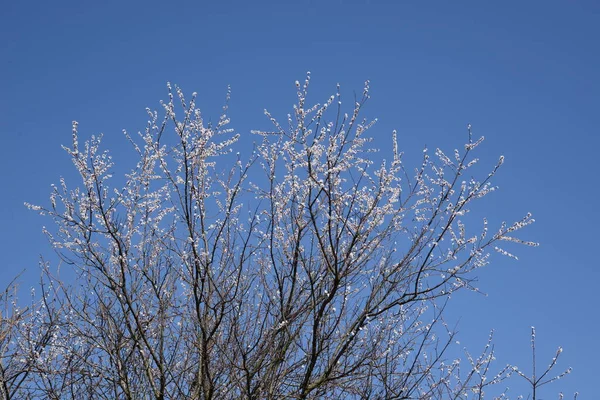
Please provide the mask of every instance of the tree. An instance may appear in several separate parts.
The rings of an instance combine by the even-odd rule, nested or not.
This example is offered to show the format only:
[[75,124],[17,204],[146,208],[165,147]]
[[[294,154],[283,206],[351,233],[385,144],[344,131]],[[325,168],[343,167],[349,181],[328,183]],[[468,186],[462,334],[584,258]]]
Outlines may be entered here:
[[266,111],[275,128],[272,132],[254,131],[257,140],[251,152],[237,151],[239,135],[228,129],[227,104],[216,125],[206,124],[195,104],[196,93],[188,100],[179,88],[168,86],[170,96],[161,113],[148,110],[149,124],[137,137],[126,134],[139,160],[120,187],[110,186],[113,164],[109,153],[101,150],[101,137],[93,137],[80,147],[76,121],[73,125],[73,142],[66,149],[82,180],[72,189],[63,178],[52,190],[49,207],[28,206],[54,219],[57,228],[45,231],[64,263],[78,273],[76,284],[69,284],[45,266],[41,322],[50,333],[17,393],[19,397],[125,399],[221,399],[344,398],[403,399],[482,398],[487,387],[505,380],[514,371],[506,366],[496,374],[488,372],[495,353],[490,343],[466,368],[446,358],[456,333],[444,323],[443,315],[450,293],[470,288],[474,270],[488,263],[491,251],[513,256],[499,245],[501,241],[536,246],[513,235],[534,221],[530,214],[512,224],[503,224],[492,233],[484,219],[475,234],[466,230],[466,215],[471,205],[495,190],[492,180],[504,161],[502,157],[481,180],[469,177],[477,161],[472,154],[484,139],[474,139],[469,125],[466,145],[449,156],[437,148],[432,157],[425,148],[420,166],[412,172],[404,164],[394,131],[390,160],[375,164],[367,131],[375,123],[361,118],[361,109],[369,97],[369,83],[348,114],[343,113],[340,90],[321,105],[306,104],[310,75],[302,85],[297,81],[298,101],[285,126]]

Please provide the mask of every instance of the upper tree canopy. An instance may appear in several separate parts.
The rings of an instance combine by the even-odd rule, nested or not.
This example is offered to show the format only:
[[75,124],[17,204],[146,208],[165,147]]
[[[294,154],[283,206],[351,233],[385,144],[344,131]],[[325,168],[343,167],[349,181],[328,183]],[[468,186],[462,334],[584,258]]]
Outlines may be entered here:
[[500,242],[537,245],[514,237],[517,231],[534,222],[530,214],[517,222],[489,228],[486,220],[466,220],[470,206],[495,190],[492,181],[503,162],[503,156],[479,179],[473,169],[478,160],[472,156],[484,138],[473,138],[470,125],[466,131],[467,144],[451,152],[424,150],[419,166],[406,166],[395,132],[390,133],[390,148],[376,156],[368,132],[375,122],[362,119],[361,109],[369,97],[368,81],[355,105],[345,112],[338,91],[322,104],[307,104],[310,74],[303,84],[297,82],[298,101],[285,122],[266,112],[273,124],[272,132],[257,131],[254,148],[239,148],[239,135],[228,128],[227,106],[216,124],[207,124],[195,103],[195,93],[187,99],[179,88],[169,86],[169,97],[160,112],[150,111],[148,127],[138,135],[127,135],[139,159],[135,168],[126,174],[123,187],[110,186],[115,167],[97,136],[81,144],[74,122],[72,146],[65,147],[82,180],[72,187],[63,180],[52,189],[49,206],[29,206],[51,217],[57,225],[46,232],[64,263],[78,272],[77,283],[64,282],[47,267],[40,302],[14,320],[18,342],[12,341],[1,368],[4,398],[240,399],[326,398],[415,399],[480,398],[488,387],[505,379],[513,369],[489,369],[494,349],[487,345],[481,356],[460,363],[448,354],[455,332],[444,323],[443,314],[450,293],[470,287],[474,270],[487,264],[492,252],[512,256]]

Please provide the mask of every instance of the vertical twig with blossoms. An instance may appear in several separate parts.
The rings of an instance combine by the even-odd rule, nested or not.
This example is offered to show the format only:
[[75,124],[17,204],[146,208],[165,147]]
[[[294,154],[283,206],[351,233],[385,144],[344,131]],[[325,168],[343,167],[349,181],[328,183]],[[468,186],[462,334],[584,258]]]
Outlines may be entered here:
[[[562,346],[558,348],[555,355],[546,369],[540,374],[537,372],[536,351],[536,332],[534,327],[531,327],[531,334],[532,362],[532,371],[530,376],[526,374],[516,366],[512,369],[529,384],[531,388],[531,399],[534,400],[539,399],[539,389],[543,386],[563,378],[570,373],[572,369],[569,368],[556,375],[549,375],[556,366],[558,359],[563,351]],[[578,393],[574,393],[574,400],[578,398]],[[563,400],[563,395],[561,392],[559,399]]]
[[69,285],[47,272],[47,288],[62,311],[51,347],[28,382],[31,392],[47,398],[164,399],[399,398],[483,398],[483,389],[506,379],[507,369],[489,373],[494,351],[490,343],[479,357],[468,356],[469,366],[447,360],[447,350],[456,339],[442,318],[450,293],[470,287],[474,269],[487,265],[491,251],[513,256],[498,244],[503,241],[536,246],[513,235],[534,221],[529,214],[515,224],[503,224],[491,234],[484,219],[476,234],[466,227],[465,216],[472,204],[495,190],[492,180],[504,161],[502,157],[481,180],[472,179],[476,148],[484,141],[473,137],[469,126],[466,146],[449,157],[438,148],[431,157],[425,148],[420,166],[413,171],[405,166],[394,131],[389,161],[376,162],[367,132],[376,122],[363,119],[360,113],[369,96],[369,85],[345,114],[339,90],[323,104],[307,105],[310,74],[303,84],[297,82],[298,101],[284,125],[266,111],[275,129],[255,131],[256,142],[251,153],[236,152],[239,136],[228,128],[227,105],[216,125],[206,124],[195,104],[196,93],[188,100],[178,88],[171,88],[161,114],[148,110],[150,120],[146,130],[135,137],[127,135],[139,160],[122,187],[111,187],[110,180],[114,167],[109,153],[100,149],[101,137],[93,137],[81,147],[76,122],[71,146],[65,147],[82,180],[73,190],[62,178],[51,194],[50,207],[29,206],[53,218],[57,227],[46,232],[64,262],[78,271],[78,284]]

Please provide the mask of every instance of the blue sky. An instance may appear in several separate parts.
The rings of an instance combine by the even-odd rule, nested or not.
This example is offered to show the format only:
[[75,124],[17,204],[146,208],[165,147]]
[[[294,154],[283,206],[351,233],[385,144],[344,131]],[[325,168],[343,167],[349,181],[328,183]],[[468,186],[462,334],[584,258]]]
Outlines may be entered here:
[[197,91],[203,113],[217,117],[228,85],[232,85],[231,124],[251,141],[249,130],[270,126],[262,114],[264,107],[283,118],[295,100],[294,82],[312,71],[312,100],[321,101],[334,91],[338,81],[347,97],[361,90],[364,79],[371,79],[372,97],[366,108],[366,115],[380,119],[373,133],[379,146],[386,146],[392,129],[398,129],[401,149],[417,155],[423,145],[451,150],[465,141],[465,125],[472,123],[475,134],[487,136],[479,157],[491,165],[501,153],[507,160],[496,181],[501,190],[487,199],[484,210],[491,219],[516,220],[530,210],[538,222],[522,234],[542,244],[538,249],[518,248],[519,262],[496,256],[491,266],[480,271],[479,287],[489,296],[457,295],[450,311],[459,324],[462,345],[481,348],[490,329],[495,328],[499,365],[510,362],[529,367],[529,326],[537,326],[540,363],[545,366],[558,345],[564,346],[561,367],[573,366],[573,374],[542,395],[551,399],[559,389],[569,393],[580,390],[582,398],[594,398],[596,373],[600,350],[598,342],[600,266],[594,252],[600,218],[597,208],[600,107],[600,3],[592,1],[423,2],[360,0],[235,1],[206,2],[8,2],[0,15],[0,110],[0,133],[3,141],[0,151],[0,259],[3,285],[24,269],[20,281],[24,289],[37,283],[39,256],[54,257],[40,229],[50,222],[25,209],[22,202],[47,203],[51,183],[74,172],[60,145],[70,143],[71,120],[79,120],[82,137],[103,132],[117,162],[126,162],[129,154],[121,129],[134,132],[145,127],[145,107],[158,108],[158,100],[166,98],[166,81],[174,82],[188,92]]

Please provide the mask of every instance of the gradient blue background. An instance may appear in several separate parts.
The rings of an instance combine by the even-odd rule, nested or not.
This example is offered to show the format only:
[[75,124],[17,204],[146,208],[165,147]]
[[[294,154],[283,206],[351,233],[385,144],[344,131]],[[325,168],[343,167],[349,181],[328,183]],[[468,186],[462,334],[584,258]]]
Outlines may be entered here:
[[[265,107],[283,119],[295,100],[294,82],[312,71],[312,101],[323,101],[340,81],[347,100],[370,78],[373,93],[365,113],[380,120],[373,130],[378,146],[387,146],[392,128],[398,130],[402,150],[418,156],[423,145],[451,150],[465,142],[465,124],[472,123],[475,134],[487,136],[479,156],[490,165],[503,153],[507,161],[496,182],[502,189],[488,198],[482,208],[492,220],[514,220],[531,210],[538,221],[521,236],[542,243],[538,249],[518,248],[519,261],[496,256],[492,265],[480,271],[480,287],[488,297],[470,293],[455,297],[449,317],[460,321],[461,343],[476,352],[484,344],[488,330],[496,328],[497,367],[511,361],[529,371],[529,326],[537,326],[540,368],[546,366],[558,345],[565,347],[560,367],[574,367],[573,375],[542,392],[543,399],[555,398],[555,393],[581,391],[581,399],[600,398],[596,380],[600,353],[598,234],[600,86],[600,3],[593,1],[488,1],[424,2],[360,0],[236,1],[226,0],[208,2],[86,2],[4,1],[0,13],[0,193],[0,283],[4,285],[20,271],[24,297],[40,276],[37,267],[40,255],[55,259],[40,228],[52,223],[23,208],[23,201],[47,205],[50,187],[61,175],[74,178],[71,162],[59,146],[70,142],[71,120],[79,120],[82,137],[103,132],[118,164],[131,166],[129,148],[121,129],[133,132],[145,128],[145,107],[159,108],[158,100],[166,98],[166,81],[178,84],[187,92],[199,91],[199,104],[206,116],[218,117],[228,84],[232,86],[231,124],[251,143],[250,129],[270,127],[262,112]],[[522,386],[512,381],[511,399]]]

